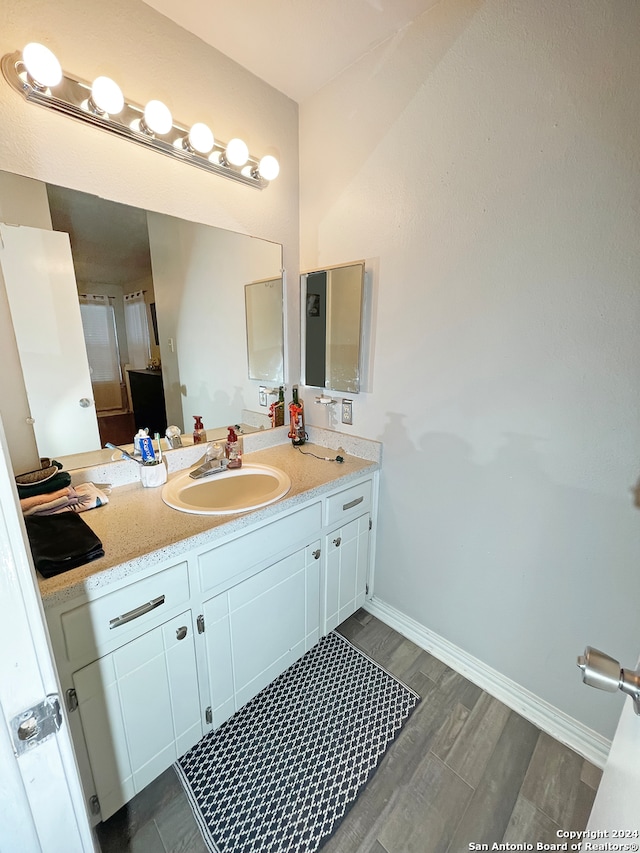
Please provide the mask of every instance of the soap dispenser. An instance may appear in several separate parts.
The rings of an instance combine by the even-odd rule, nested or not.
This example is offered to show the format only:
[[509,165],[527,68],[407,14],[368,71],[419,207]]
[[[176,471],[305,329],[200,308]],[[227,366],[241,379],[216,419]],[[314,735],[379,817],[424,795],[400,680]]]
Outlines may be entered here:
[[203,425],[202,420],[202,416],[193,416],[195,421],[193,433],[193,443],[196,444],[204,442],[206,439],[206,432]]
[[228,427],[228,436],[225,445],[225,455],[228,460],[227,468],[238,468],[242,466],[242,437],[238,435],[233,427]]

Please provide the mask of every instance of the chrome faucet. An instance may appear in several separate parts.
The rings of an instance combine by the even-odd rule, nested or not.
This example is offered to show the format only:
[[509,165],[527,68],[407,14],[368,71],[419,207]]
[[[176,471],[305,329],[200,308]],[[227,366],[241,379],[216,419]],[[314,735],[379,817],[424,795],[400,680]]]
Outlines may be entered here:
[[218,445],[208,445],[203,459],[199,465],[189,472],[189,476],[194,479],[201,479],[225,471],[228,465],[229,460],[223,456],[223,448]]

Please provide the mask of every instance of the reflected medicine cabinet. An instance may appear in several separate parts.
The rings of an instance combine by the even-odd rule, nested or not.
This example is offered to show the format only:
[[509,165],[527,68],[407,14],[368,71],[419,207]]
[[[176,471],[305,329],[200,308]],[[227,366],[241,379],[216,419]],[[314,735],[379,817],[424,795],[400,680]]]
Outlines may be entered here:
[[303,380],[305,385],[336,391],[358,393],[360,389],[360,360],[364,279],[364,262],[355,262],[351,264],[306,273],[301,276],[303,359]]
[[248,379],[266,381],[278,385],[283,384],[284,358],[283,315],[283,282],[281,278],[262,280],[245,285],[245,302],[248,373]]

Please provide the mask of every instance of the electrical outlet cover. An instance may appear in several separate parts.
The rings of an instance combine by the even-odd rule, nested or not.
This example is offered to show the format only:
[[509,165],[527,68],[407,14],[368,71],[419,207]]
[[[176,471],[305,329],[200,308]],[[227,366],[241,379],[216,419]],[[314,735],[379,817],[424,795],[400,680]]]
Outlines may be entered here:
[[352,414],[352,400],[348,399],[343,399],[341,404],[342,416],[342,423],[350,425],[353,423]]

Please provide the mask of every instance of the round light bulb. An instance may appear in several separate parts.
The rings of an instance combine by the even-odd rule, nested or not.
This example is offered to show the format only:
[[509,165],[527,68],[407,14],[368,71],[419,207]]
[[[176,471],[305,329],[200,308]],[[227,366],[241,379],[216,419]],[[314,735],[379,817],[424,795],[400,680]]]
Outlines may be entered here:
[[25,46],[22,56],[28,75],[37,86],[44,88],[53,87],[60,83],[63,75],[61,66],[53,52],[43,45],[33,42]]
[[165,104],[158,100],[151,100],[146,105],[144,109],[144,125],[153,133],[161,136],[167,134],[171,130],[173,122],[171,112]]
[[244,141],[238,138],[232,138],[226,146],[225,156],[229,163],[238,166],[243,166],[246,162],[249,156],[248,148]]
[[214,145],[214,135],[208,126],[203,123],[195,123],[191,128],[188,135],[188,142],[190,147],[200,154],[208,154],[212,149]]
[[274,180],[278,176],[280,168],[278,161],[273,155],[266,155],[259,160],[258,171],[261,177],[268,181]]
[[96,108],[101,112],[112,115],[116,115],[120,113],[124,106],[124,96],[119,86],[111,79],[105,76],[100,76],[93,81],[91,92],[91,99]]

